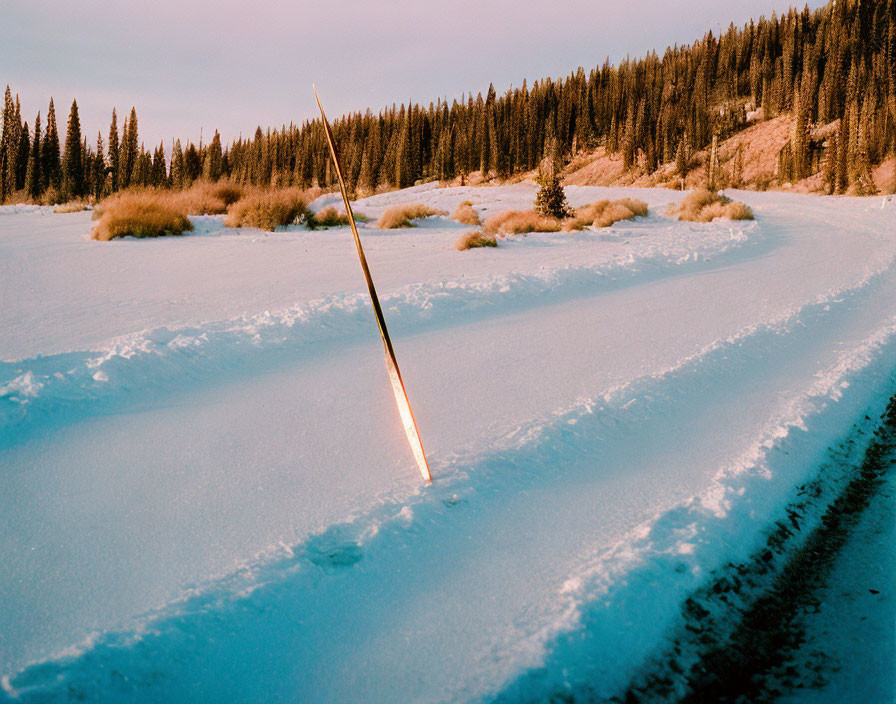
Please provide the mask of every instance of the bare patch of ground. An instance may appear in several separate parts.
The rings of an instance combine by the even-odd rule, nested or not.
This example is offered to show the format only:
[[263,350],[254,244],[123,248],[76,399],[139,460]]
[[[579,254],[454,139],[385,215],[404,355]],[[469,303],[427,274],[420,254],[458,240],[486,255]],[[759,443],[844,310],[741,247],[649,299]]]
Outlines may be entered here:
[[872,175],[875,185],[880,193],[885,194],[892,194],[896,193],[896,157],[892,157],[879,165],[873,169]]
[[[789,142],[793,119],[788,113],[756,123],[719,143],[719,157],[722,171],[731,177],[735,174],[735,158],[741,159],[740,180],[726,185],[757,189],[767,189],[774,179],[777,156],[780,150]],[[573,159],[563,172],[564,185],[598,186],[681,187],[681,181],[674,162],[663,164],[652,174],[647,174],[642,163],[629,171],[625,171],[621,154],[608,153],[604,147],[599,147],[594,151],[582,154]],[[690,160],[690,169],[684,181],[684,187],[689,189],[706,185],[709,150],[701,150],[694,153]]]

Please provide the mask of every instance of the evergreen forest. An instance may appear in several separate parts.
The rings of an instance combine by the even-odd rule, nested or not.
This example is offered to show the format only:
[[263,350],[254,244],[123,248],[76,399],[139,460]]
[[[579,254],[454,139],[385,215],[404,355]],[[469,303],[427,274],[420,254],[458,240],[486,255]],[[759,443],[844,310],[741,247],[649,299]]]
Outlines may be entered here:
[[[728,29],[719,37],[710,32],[690,46],[675,46],[639,59],[579,69],[562,79],[540,79],[498,95],[493,85],[482,93],[424,105],[410,104],[344,115],[333,122],[349,189],[358,194],[408,186],[424,180],[501,179],[536,168],[546,156],[561,165],[576,155],[600,147],[620,155],[627,170],[636,166],[648,174],[669,163],[683,176],[690,167],[692,154],[743,129],[758,114],[765,120],[787,113],[793,116],[793,130],[777,171],[781,180],[795,181],[822,170],[826,193],[873,193],[871,168],[896,154],[896,0],[836,0],[817,10],[797,10]],[[64,141],[60,137],[52,98],[45,114],[24,121],[18,97],[6,87],[0,141],[0,202],[25,201],[55,203],[71,199],[101,198],[128,187],[186,187],[198,179],[214,181],[224,178],[260,186],[331,187],[335,181],[320,120],[264,129],[224,146],[218,132],[208,144],[178,141],[147,148],[140,140],[135,108],[120,123],[113,108],[109,128],[90,138],[82,132],[76,100],[69,109]]]

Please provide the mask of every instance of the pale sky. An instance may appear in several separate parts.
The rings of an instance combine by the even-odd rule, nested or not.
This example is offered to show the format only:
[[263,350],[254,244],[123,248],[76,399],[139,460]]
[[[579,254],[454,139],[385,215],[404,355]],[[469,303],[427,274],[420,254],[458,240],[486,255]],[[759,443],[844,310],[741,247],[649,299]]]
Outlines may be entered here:
[[[241,132],[250,136],[257,126],[297,123],[317,115],[311,84],[316,83],[329,116],[410,101],[426,104],[440,97],[459,98],[462,92],[484,92],[492,81],[498,93],[545,76],[563,77],[581,65],[587,70],[609,58],[613,63],[676,43],[691,43],[709,29],[715,31],[790,7],[788,0],[550,0],[533,4],[503,0],[456,0],[440,3],[423,0],[312,2],[161,0],[143,3],[100,0],[0,0],[0,88],[8,83],[22,101],[23,117],[31,124],[38,109],[45,121],[47,102],[53,96],[62,135],[72,98],[78,99],[83,133],[93,142],[99,129],[106,140],[113,105],[118,109],[119,126],[132,105],[138,110],[140,138],[149,146],[172,136],[197,140],[202,127],[206,142],[217,127],[227,143]],[[810,9],[825,3],[811,0]]]

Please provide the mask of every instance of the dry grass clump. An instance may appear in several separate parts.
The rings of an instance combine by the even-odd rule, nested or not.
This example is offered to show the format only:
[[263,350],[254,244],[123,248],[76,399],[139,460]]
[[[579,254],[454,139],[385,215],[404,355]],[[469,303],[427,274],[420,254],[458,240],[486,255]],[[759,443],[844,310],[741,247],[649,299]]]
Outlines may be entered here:
[[635,216],[646,217],[648,214],[648,206],[646,202],[632,198],[623,198],[616,201],[618,203],[628,208]]
[[59,190],[50,185],[40,198],[40,205],[59,205],[66,202],[64,194]]
[[695,222],[710,222],[717,218],[726,218],[732,220],[754,220],[753,211],[746,205],[705,189],[696,189],[687,195],[677,207],[673,206],[669,213],[673,215],[677,215],[679,220]]
[[379,229],[393,229],[414,227],[412,220],[423,218],[436,215],[448,215],[445,211],[434,209],[422,204],[408,204],[395,206],[388,208],[383,214],[379,220],[377,225]]
[[645,202],[630,198],[623,198],[615,201],[603,200],[576,209],[572,217],[564,221],[563,226],[565,230],[579,230],[592,225],[599,228],[607,227],[622,220],[632,219],[637,216],[646,216],[649,208]]
[[[349,218],[345,210],[338,210],[332,206],[328,206],[316,213],[306,213],[306,223],[311,229],[337,227],[344,227],[349,225]],[[368,218],[363,213],[353,213],[355,222],[367,222]]]
[[497,239],[493,236],[485,235],[481,232],[471,232],[460,237],[455,243],[455,248],[460,251],[468,250],[473,248],[488,247],[497,247]]
[[472,206],[473,205],[471,201],[465,201],[460,204],[451,217],[456,221],[464,225],[477,226],[481,224],[480,218]]
[[564,230],[579,230],[591,225],[600,217],[610,204],[610,200],[602,200],[575,209],[573,216],[564,222]]
[[171,198],[175,199],[179,208],[188,214],[195,215],[222,214],[226,212],[229,206],[235,203],[248,194],[253,189],[230,181],[222,181],[214,182],[200,181],[183,190],[170,193]]
[[314,220],[316,225],[322,227],[339,227],[349,225],[349,218],[347,212],[343,211],[337,211],[334,206],[329,206],[314,215]]
[[[177,191],[165,189],[151,190],[137,188],[128,190],[122,193],[153,193],[162,202],[187,215],[206,215],[226,213],[229,206],[251,192],[257,191],[256,187],[243,185],[228,181],[220,181],[216,182],[198,181],[186,189]],[[109,197],[94,207],[92,219],[99,221],[107,204],[120,197],[120,192]]]
[[292,224],[305,213],[307,202],[305,191],[297,188],[287,188],[275,190],[262,190],[251,192],[228,207],[224,223],[228,227],[254,227],[270,231]]
[[522,234],[534,232],[558,232],[561,228],[561,221],[553,217],[540,215],[534,211],[506,211],[487,218],[483,224],[483,232],[488,235],[494,235],[498,234],[505,235]]
[[63,214],[85,211],[87,206],[84,202],[78,201],[70,201],[55,206],[53,212]]
[[194,227],[184,212],[173,205],[168,195],[150,191],[135,191],[121,193],[105,201],[101,217],[91,232],[91,239],[102,241],[108,241],[114,238],[128,236],[139,237],[155,237],[169,235],[179,235],[186,231],[191,231]]
[[609,227],[620,221],[632,219],[636,216],[634,212],[625,205],[617,202],[609,205],[593,223],[596,227],[601,228]]
[[741,202],[735,201],[731,201],[726,206],[726,217],[731,220],[754,220],[755,218],[753,211],[749,206]]

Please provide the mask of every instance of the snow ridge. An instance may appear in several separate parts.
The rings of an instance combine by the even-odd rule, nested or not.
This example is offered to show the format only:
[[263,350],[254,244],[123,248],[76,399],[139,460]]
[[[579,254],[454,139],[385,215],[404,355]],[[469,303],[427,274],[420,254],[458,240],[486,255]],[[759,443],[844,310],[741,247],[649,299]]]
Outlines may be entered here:
[[[132,392],[139,391],[150,396],[203,378],[211,380],[223,371],[250,364],[256,369],[287,359],[295,359],[334,344],[349,345],[369,338],[372,318],[368,294],[342,294],[302,302],[288,308],[182,328],[161,328],[120,336],[97,350],[71,352],[0,363],[0,446],[24,437],[30,428],[85,412],[85,405],[105,413],[122,402],[133,403]],[[494,275],[479,281],[449,280],[409,285],[380,297],[394,337],[428,328],[450,325],[605,291],[664,276],[724,264],[730,256],[742,257],[746,245],[754,255],[769,244],[754,223],[742,227],[697,226],[696,245],[694,234],[655,242],[630,231],[601,237],[629,237],[637,242],[627,253],[592,265],[545,268],[539,271]]]

